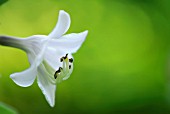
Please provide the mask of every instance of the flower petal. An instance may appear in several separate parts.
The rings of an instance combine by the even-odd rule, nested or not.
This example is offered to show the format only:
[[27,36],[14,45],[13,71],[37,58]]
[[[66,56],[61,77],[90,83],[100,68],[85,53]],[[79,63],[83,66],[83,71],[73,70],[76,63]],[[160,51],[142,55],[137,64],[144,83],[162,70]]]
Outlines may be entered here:
[[39,66],[39,65],[43,59],[43,55],[46,48],[46,43],[47,45],[46,41],[48,40],[48,37],[43,35],[38,35],[36,36],[32,36],[25,39],[21,39],[18,41],[22,41],[23,45],[25,45],[25,50],[27,53],[29,61],[31,65],[28,69],[22,72],[11,74],[10,76],[15,83],[20,86],[25,87],[32,85],[32,84],[34,81],[36,77],[37,71],[37,66]]
[[32,84],[34,81],[36,77],[37,72],[36,65],[34,64],[32,64],[31,67],[24,71],[17,73],[11,74],[10,77],[16,84],[23,87],[27,87],[31,85],[32,85]]
[[54,107],[55,103],[55,98],[56,84],[52,81],[54,80],[51,80],[50,74],[47,72],[46,71],[45,67],[41,64],[38,69],[38,75],[37,77],[38,85],[42,91],[42,92],[45,96],[46,100],[47,100],[51,107]]
[[50,64],[52,68],[56,70],[58,70],[58,68],[62,66],[62,62],[60,62],[60,59],[67,54],[67,53],[60,50],[54,47],[48,47],[45,52],[44,57],[44,58],[49,64],[49,66]]
[[60,10],[57,24],[56,25],[52,32],[49,34],[49,37],[53,38],[57,38],[61,37],[64,33],[66,33],[70,26],[70,21],[71,23],[69,14],[62,10]]
[[74,33],[62,36],[60,39],[51,39],[48,45],[51,47],[55,48],[59,50],[62,50],[63,52],[70,53],[75,53],[80,47],[84,41],[88,33],[88,31],[83,31],[85,32],[78,33]]

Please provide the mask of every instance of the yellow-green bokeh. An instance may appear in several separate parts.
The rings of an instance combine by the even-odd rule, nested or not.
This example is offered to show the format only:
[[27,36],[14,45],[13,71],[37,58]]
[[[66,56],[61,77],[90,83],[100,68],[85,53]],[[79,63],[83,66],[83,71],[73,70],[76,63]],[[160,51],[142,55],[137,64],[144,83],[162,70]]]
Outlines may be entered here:
[[25,37],[36,34],[41,34],[48,35],[55,25],[57,20],[59,10],[64,10],[70,14],[71,18],[71,27],[67,33],[77,32],[81,32],[85,30],[90,30],[86,40],[78,52],[79,53],[74,54],[75,62],[74,72],[68,80],[58,85],[56,95],[56,105],[53,109],[48,105],[36,82],[30,87],[24,88],[17,86],[9,77],[10,73],[19,72],[29,67],[26,54],[18,49],[0,46],[0,71],[1,75],[0,80],[0,100],[16,108],[22,114],[55,114],[101,114],[99,113],[108,114],[166,114],[170,113],[169,107],[168,88],[169,68],[170,23],[170,14],[168,14],[170,3],[168,0],[158,1],[160,0],[33,0],[15,0],[10,0],[0,6],[0,35],[8,35],[21,37]]

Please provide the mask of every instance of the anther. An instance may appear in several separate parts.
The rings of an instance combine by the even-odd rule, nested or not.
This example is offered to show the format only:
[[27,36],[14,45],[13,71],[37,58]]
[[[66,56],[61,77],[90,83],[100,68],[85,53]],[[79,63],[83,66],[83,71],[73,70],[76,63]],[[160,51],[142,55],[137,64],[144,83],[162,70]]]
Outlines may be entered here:
[[54,77],[56,80],[58,73],[60,73],[62,68],[60,66],[59,69],[55,72]]
[[63,62],[63,58],[64,57],[60,58],[60,62]]
[[56,80],[57,76],[58,73],[55,72],[54,77]]
[[71,65],[69,65],[69,69],[71,69]]
[[66,59],[68,55],[68,52],[65,57],[62,58]]
[[70,57],[69,62],[72,63],[73,61],[72,57],[71,59]]

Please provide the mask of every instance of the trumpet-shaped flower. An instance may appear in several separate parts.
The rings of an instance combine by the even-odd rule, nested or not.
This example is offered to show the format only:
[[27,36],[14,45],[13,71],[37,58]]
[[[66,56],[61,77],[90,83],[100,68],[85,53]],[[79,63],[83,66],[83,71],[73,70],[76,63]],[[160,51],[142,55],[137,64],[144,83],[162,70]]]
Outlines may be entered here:
[[80,47],[84,41],[87,35],[88,31],[86,31],[79,33],[73,33],[65,35],[62,35],[66,33],[70,26],[70,18],[69,14],[62,10],[59,13],[58,21],[52,32],[48,35],[35,35],[25,38],[19,38],[8,36],[0,36],[0,45],[9,46],[17,48],[24,50],[27,54],[30,65],[30,67],[24,71],[15,73],[10,75],[10,76],[15,83],[20,86],[25,87],[32,85],[37,75],[37,79],[38,85],[42,91],[45,96],[46,99],[52,108],[55,104],[55,99],[56,83],[59,83],[69,78],[73,70],[73,58],[72,54],[76,52]]

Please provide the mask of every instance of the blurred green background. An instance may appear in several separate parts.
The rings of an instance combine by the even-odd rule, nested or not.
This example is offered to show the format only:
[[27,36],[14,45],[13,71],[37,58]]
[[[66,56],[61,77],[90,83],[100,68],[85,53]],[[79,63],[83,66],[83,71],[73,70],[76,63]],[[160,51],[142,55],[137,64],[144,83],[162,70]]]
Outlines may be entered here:
[[66,33],[81,32],[85,30],[89,30],[89,33],[85,42],[78,53],[74,54],[75,62],[74,72],[68,80],[58,85],[56,95],[56,104],[54,108],[51,108],[47,103],[43,95],[36,82],[30,87],[24,88],[17,86],[9,77],[10,74],[16,72],[21,71],[29,67],[26,54],[20,50],[12,48],[0,46],[0,101],[12,106],[21,114],[105,114],[170,114],[170,85],[169,81],[170,67],[170,55],[169,51],[170,41],[170,0],[7,0],[0,0],[0,35],[7,35],[25,37],[37,34],[48,35],[55,25],[58,17],[59,10],[64,10],[70,14],[72,22],[69,31]]

